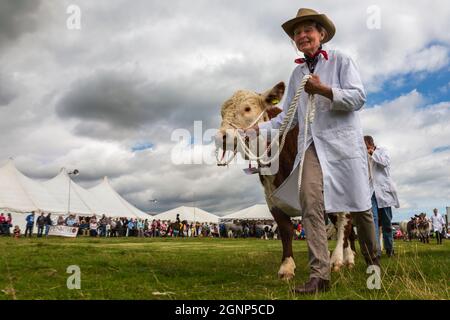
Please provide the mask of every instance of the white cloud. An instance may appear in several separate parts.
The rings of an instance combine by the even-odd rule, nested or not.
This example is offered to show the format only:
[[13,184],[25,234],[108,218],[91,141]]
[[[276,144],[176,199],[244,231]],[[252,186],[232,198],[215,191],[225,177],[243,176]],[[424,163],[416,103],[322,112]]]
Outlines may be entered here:
[[365,133],[374,137],[375,143],[388,149],[392,159],[392,166],[391,173],[398,187],[399,194],[402,210],[396,210],[405,218],[411,211],[431,205],[443,207],[450,205],[449,193],[450,187],[450,150],[445,149],[441,152],[435,152],[437,148],[448,147],[450,139],[450,102],[429,105],[424,97],[418,91],[413,91],[405,95],[363,111],[361,115],[363,126]]
[[[282,80],[288,80],[296,55],[287,37],[280,28],[281,23],[295,15],[299,5],[327,13],[337,26],[337,34],[328,47],[343,50],[357,59],[367,90],[376,93],[390,79],[399,90],[405,84],[407,75],[427,77],[433,72],[449,69],[450,19],[450,6],[434,1],[305,1],[300,4],[285,0],[275,2],[247,1],[196,1],[172,0],[167,2],[136,0],[132,2],[121,0],[75,1],[82,11],[82,30],[70,32],[66,27],[66,7],[74,1],[41,2],[37,5],[14,8],[16,1],[4,0],[9,4],[2,13],[6,18],[11,11],[8,27],[0,36],[6,43],[0,53],[0,82],[8,84],[0,86],[0,161],[14,155],[19,166],[30,174],[40,178],[55,176],[61,166],[76,167],[83,173],[76,179],[85,186],[99,182],[103,175],[110,175],[113,183],[125,196],[144,209],[154,209],[147,199],[159,197],[158,210],[167,209],[179,204],[191,203],[194,191],[197,205],[216,212],[228,212],[264,200],[257,176],[245,176],[239,167],[225,168],[197,165],[173,166],[170,157],[174,144],[170,139],[172,131],[194,120],[204,120],[204,130],[220,124],[219,113],[221,103],[238,89],[265,90]],[[432,106],[418,89],[361,113],[366,132],[373,134],[377,141],[391,150],[394,163],[393,173],[397,179],[403,206],[420,207],[434,203],[443,206],[448,199],[443,165],[448,164],[448,151],[433,153],[434,149],[448,144],[450,134],[447,102]],[[77,117],[63,119],[56,114],[55,108],[76,85],[82,93],[89,84],[86,79],[94,78],[107,70],[131,85],[130,75],[139,75],[139,81],[127,92],[130,96],[121,100],[111,93],[102,113],[96,114],[96,120]],[[126,108],[124,100],[132,100],[136,91],[140,95],[139,113],[130,114],[129,120],[139,116],[140,124],[107,121],[114,116],[107,107]],[[371,30],[366,27],[367,8],[376,4],[381,10],[381,30]],[[149,141],[155,145],[152,151],[132,152],[131,148],[137,141]],[[449,86],[443,86],[435,92],[445,94]],[[211,152],[206,146],[195,152]],[[426,190],[421,190],[420,185],[427,185]]]

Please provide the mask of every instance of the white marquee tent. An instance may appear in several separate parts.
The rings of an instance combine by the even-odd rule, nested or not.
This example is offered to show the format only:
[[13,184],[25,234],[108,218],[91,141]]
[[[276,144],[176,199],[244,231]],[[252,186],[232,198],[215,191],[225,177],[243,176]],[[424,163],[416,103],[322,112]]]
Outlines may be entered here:
[[145,213],[129,203],[116,192],[111,185],[107,177],[104,177],[103,182],[96,186],[87,190],[97,199],[98,199],[105,208],[104,212],[108,215],[112,217],[132,217],[142,219],[147,219],[151,217],[151,216]]
[[15,166],[11,159],[2,167],[0,167],[0,211],[16,213],[24,213],[32,211],[37,211],[50,212],[57,215],[63,214],[67,214],[69,207],[69,182],[70,184],[70,212],[80,215],[105,215],[111,217],[148,218],[151,217],[129,203],[116,192],[105,177],[102,183],[88,190],[83,188],[72,181],[67,173],[64,169],[55,177],[47,181],[43,182],[36,181],[22,174]]
[[177,214],[180,214],[180,221],[186,220],[190,222],[196,222],[219,223],[219,217],[203,210],[195,207],[190,207],[182,206],[177,208],[164,212],[152,217],[152,219],[155,219],[175,221]]
[[221,221],[226,221],[239,219],[240,220],[273,220],[272,216],[267,205],[265,204],[258,204],[238,211],[220,218]]
[[221,221],[240,220],[274,220],[274,219],[267,205],[268,204],[257,204],[244,209],[222,217],[220,219]]
[[[43,182],[43,184],[52,195],[59,201],[66,204],[66,212],[68,212],[70,206],[70,212],[76,213],[82,215],[91,215],[107,212],[95,198],[88,191],[71,180],[64,167],[57,176],[47,181]],[[69,197],[69,190],[70,192],[70,200]]]
[[0,208],[5,210],[17,212],[29,212],[33,210],[43,210],[58,213],[66,213],[67,207],[46,189],[42,183],[35,181],[21,173],[15,166],[12,160],[9,160],[4,166],[0,168]]

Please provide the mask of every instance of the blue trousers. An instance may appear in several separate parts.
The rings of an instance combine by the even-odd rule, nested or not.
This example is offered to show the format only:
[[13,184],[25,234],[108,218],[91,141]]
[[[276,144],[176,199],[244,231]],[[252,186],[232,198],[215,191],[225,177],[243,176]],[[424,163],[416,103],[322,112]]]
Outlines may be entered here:
[[381,256],[381,246],[379,236],[379,228],[380,222],[382,227],[383,241],[384,247],[387,253],[393,253],[393,239],[392,216],[392,211],[391,207],[379,208],[378,207],[377,201],[374,193],[372,196],[372,207],[374,222],[375,232],[377,243],[377,247],[378,255]]
[[45,225],[45,235],[48,236],[49,230],[50,229],[50,225]]

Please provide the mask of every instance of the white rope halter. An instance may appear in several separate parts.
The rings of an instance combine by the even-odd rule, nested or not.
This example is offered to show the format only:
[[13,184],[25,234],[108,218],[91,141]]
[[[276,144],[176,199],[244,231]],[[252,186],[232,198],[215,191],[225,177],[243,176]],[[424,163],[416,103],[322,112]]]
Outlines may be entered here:
[[[254,154],[252,150],[247,146],[241,134],[242,131],[250,128],[257,124],[266,112],[265,109],[246,129],[241,129],[231,122],[227,121],[234,129],[237,137],[237,141],[250,161],[257,161],[263,165],[268,165],[277,160],[279,157],[284,146],[287,134],[291,128],[294,118],[298,108],[298,100],[307,82],[312,76],[310,75],[305,75],[302,80],[300,85],[294,97],[291,102],[278,134],[271,142],[262,155],[259,156]],[[298,183],[299,191],[301,186],[301,180],[306,149],[308,128],[308,124],[312,124],[314,120],[316,107],[314,97],[314,95],[309,94],[308,99],[307,108],[304,121],[304,134],[303,149],[299,172]],[[273,158],[268,158],[268,153],[278,141],[279,136],[281,133],[281,141],[279,150]],[[216,149],[216,158],[219,165],[228,165],[233,160],[237,153],[236,150],[231,158],[225,162],[218,159],[218,152]]]

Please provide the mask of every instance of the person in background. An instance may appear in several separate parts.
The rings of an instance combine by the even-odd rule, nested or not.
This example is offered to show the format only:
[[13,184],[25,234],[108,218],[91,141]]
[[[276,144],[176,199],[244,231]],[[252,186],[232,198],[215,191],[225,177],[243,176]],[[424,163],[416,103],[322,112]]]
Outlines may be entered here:
[[99,222],[100,237],[106,237],[106,233],[107,219],[105,215],[106,214],[103,214]]
[[[160,225],[159,233],[161,237],[167,237],[168,225],[166,221],[165,220],[161,222]],[[169,222],[170,224],[170,219]]]
[[110,219],[110,232],[109,236],[112,237],[117,237],[117,223],[116,219]]
[[148,233],[146,234],[148,234],[150,227],[148,219],[145,219],[144,224],[144,234]]
[[112,220],[109,216],[107,219],[106,217],[105,233],[105,237],[110,237],[111,235],[111,222]]
[[58,215],[57,224],[58,226],[62,226],[65,225],[65,220],[63,216],[61,214],[59,217]]
[[196,231],[195,222],[192,222],[191,225],[191,237],[196,237]]
[[151,233],[152,237],[156,237],[156,235],[157,223],[155,219],[153,219],[151,225]]
[[97,237],[98,232],[97,234],[98,225],[97,221],[94,216],[93,218],[90,219],[89,227],[90,231],[90,236],[93,237]]
[[83,236],[87,235],[87,233],[89,229],[89,225],[84,217],[82,217],[80,222],[79,229],[79,230],[78,234]]
[[123,236],[123,228],[122,219],[120,218],[118,218],[116,222],[117,237],[119,237]]
[[29,237],[32,237],[33,230],[35,217],[35,211],[32,211],[26,218],[26,224],[25,237],[26,237],[28,233]]
[[133,231],[135,227],[135,224],[134,219],[131,218],[128,223],[127,228],[128,228],[128,232],[127,236],[129,237],[134,236]]
[[11,213],[9,213],[7,214],[6,223],[6,230],[5,230],[7,235],[9,236],[10,234],[10,228],[13,226],[12,223],[13,220],[12,219]]
[[444,237],[445,227],[444,229],[445,223],[445,221],[441,214],[438,213],[438,209],[436,208],[434,209],[433,210],[433,214],[430,219],[432,223],[433,232],[435,232],[436,240],[437,240],[437,244],[442,244],[442,238]]
[[50,228],[53,224],[52,218],[51,217],[51,213],[48,213],[45,219],[45,236],[48,237],[48,235]]
[[78,225],[76,218],[74,214],[70,214],[69,217],[67,217],[65,224],[70,227],[77,227]]
[[381,246],[379,236],[379,224],[382,227],[383,241],[387,256],[390,257],[394,255],[393,240],[392,213],[392,205],[399,209],[399,203],[396,188],[390,174],[391,162],[390,157],[386,149],[375,145],[373,137],[366,135],[364,139],[369,157],[369,182],[371,190],[372,210],[374,219],[375,234],[377,241],[377,247],[378,257],[381,257]]
[[44,232],[45,222],[44,212],[41,212],[40,216],[38,217],[36,221],[37,229],[37,237],[42,237],[42,236]]
[[18,225],[17,224],[14,228],[13,233],[14,238],[20,238],[21,235],[21,231]]
[[138,232],[137,236],[139,237],[143,237],[144,235],[144,222],[140,219],[138,220],[137,221],[137,232]]
[[5,217],[3,212],[1,213],[0,214],[0,235],[2,234],[6,234],[6,217]]
[[156,222],[156,237],[160,237],[161,235],[161,221],[159,218]]

